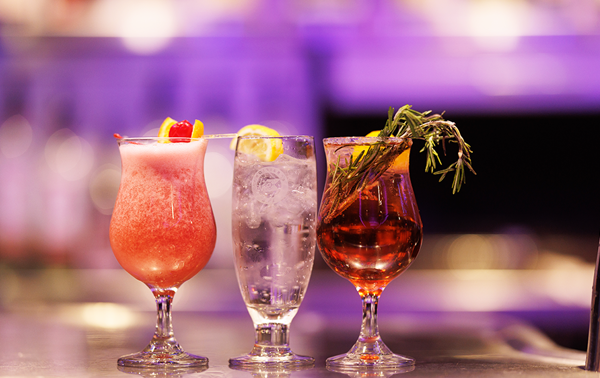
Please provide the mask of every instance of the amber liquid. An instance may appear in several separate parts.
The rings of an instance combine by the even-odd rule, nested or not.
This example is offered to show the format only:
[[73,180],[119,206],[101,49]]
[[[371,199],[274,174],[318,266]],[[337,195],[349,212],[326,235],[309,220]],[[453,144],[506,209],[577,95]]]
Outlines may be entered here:
[[[385,208],[381,210],[379,200],[371,200],[359,199],[338,216],[327,223],[320,223],[317,231],[318,241],[322,256],[326,262],[335,272],[351,281],[357,288],[361,296],[368,294],[380,295],[388,283],[409,267],[417,255],[420,248],[422,237],[422,229],[419,221],[414,220],[400,214],[392,209]],[[369,212],[364,209],[371,209],[370,214],[376,213],[376,219],[369,218]]]

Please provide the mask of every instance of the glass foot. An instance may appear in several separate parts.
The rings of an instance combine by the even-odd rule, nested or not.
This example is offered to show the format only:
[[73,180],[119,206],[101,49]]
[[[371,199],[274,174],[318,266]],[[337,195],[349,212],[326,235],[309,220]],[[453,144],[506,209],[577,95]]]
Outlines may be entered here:
[[143,351],[136,353],[123,356],[118,359],[118,365],[123,367],[146,368],[175,368],[208,367],[208,358],[190,354],[182,350],[180,346],[173,340],[168,340],[172,342],[157,342],[154,339]]
[[413,368],[415,363],[414,359],[404,356],[397,355],[392,353],[388,354],[370,355],[372,354],[356,354],[348,353],[328,358],[325,365],[335,371],[354,370],[364,368],[389,369],[393,370],[397,369],[406,370],[403,368]]
[[338,369],[347,369],[354,370],[362,368],[390,369],[394,369],[414,366],[415,360],[410,357],[394,354],[383,342],[378,336],[373,339],[365,339],[361,337],[348,353],[328,358],[326,361],[326,366]]
[[345,374],[353,378],[386,378],[398,374],[406,373],[415,370],[415,365],[407,365],[409,366],[397,367],[387,367],[383,368],[363,366],[357,367],[341,367],[327,366],[326,369],[333,372]]
[[247,366],[230,365],[230,369],[247,372],[251,373],[254,377],[261,378],[285,378],[290,376],[294,372],[311,369],[314,368],[314,365],[309,365],[303,366],[299,365],[291,366],[284,366],[275,364],[271,365],[266,365],[262,363],[258,365],[245,365]]
[[251,352],[246,355],[229,359],[229,365],[233,368],[237,367],[248,368],[263,366],[282,367],[288,368],[309,367],[314,366],[315,359],[311,357],[298,355],[292,352],[289,346],[289,325],[277,323],[264,323],[255,326],[255,343]]
[[139,375],[144,377],[163,378],[173,378],[185,376],[189,374],[200,373],[207,370],[209,366],[197,367],[178,367],[170,366],[163,368],[158,368],[155,366],[149,368],[145,367],[133,367],[117,366],[117,369],[121,372],[133,375]]
[[294,354],[289,347],[261,347],[255,346],[250,354],[230,359],[229,362],[230,367],[235,368],[247,368],[252,369],[253,367],[268,366],[290,368],[309,367],[314,366],[315,360],[311,357]]

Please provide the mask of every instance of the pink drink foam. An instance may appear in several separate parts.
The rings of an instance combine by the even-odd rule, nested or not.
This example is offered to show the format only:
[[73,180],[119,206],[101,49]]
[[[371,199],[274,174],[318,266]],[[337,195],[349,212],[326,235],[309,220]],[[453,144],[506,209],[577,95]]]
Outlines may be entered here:
[[121,183],[110,226],[110,242],[115,256],[123,268],[137,279],[153,287],[163,289],[177,287],[195,275],[205,266],[212,254],[216,240],[216,227],[204,180],[203,166],[207,140],[188,143],[156,143],[148,145],[122,144],[120,148],[122,163]]

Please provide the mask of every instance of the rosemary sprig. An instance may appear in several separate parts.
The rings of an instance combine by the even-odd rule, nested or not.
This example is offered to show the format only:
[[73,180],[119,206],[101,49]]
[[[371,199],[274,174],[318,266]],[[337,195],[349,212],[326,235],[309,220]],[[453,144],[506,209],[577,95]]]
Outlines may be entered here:
[[[421,113],[412,109],[410,105],[405,105],[394,114],[394,109],[390,107],[385,128],[380,132],[379,137],[387,137],[395,135],[399,138],[424,139],[425,145],[419,152],[426,152],[426,166],[425,171],[441,176],[439,181],[443,180],[447,174],[454,171],[454,178],[452,184],[453,194],[457,193],[465,181],[465,166],[474,174],[477,174],[472,167],[470,155],[472,151],[470,145],[466,143],[455,123],[444,119],[442,115],[433,114],[429,111]],[[441,160],[436,148],[441,144],[445,154],[445,141],[458,144],[458,159],[444,170],[436,171],[437,163],[441,164]]]
[[360,193],[374,183],[393,163],[398,156],[408,148],[408,142],[397,143],[386,146],[384,141],[373,144],[366,152],[362,152],[354,159],[351,155],[344,165],[340,164],[340,156],[333,167],[331,183],[326,189],[323,197],[324,201],[321,210],[321,214],[324,214],[324,222],[327,223],[341,213],[357,199]]
[[[426,152],[426,171],[440,176],[440,182],[450,173],[454,172],[452,187],[453,194],[459,191],[465,180],[465,167],[476,174],[472,167],[470,155],[472,151],[470,145],[465,142],[458,129],[453,122],[445,120],[442,115],[433,114],[429,111],[421,113],[412,109],[411,105],[405,105],[396,112],[390,107],[388,113],[388,119],[384,127],[377,136],[381,139],[373,144],[366,151],[362,151],[355,159],[351,155],[342,166],[339,160],[332,164],[331,183],[325,190],[323,206],[321,211],[325,224],[334,218],[356,200],[361,192],[375,182],[391,165],[398,156],[408,148],[408,142],[388,144],[386,139],[394,136],[406,139],[419,139],[425,142],[424,146],[419,152]],[[441,159],[436,149],[441,144],[445,155],[446,142],[458,144],[458,157],[456,161],[444,169],[436,171],[437,164],[441,164]]]

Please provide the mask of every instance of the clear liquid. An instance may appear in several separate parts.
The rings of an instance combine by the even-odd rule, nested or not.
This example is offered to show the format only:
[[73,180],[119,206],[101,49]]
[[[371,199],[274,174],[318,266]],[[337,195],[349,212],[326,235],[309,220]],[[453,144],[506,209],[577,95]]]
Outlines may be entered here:
[[[301,161],[283,159],[283,162],[256,164],[236,161],[236,177],[234,181],[233,241],[237,276],[241,292],[254,324],[275,323],[289,324],[296,313],[303,299],[312,269],[316,242],[316,176],[314,165],[299,162]],[[260,192],[260,185],[264,185],[264,192]],[[264,170],[265,167],[276,168]],[[267,180],[273,181],[267,184]]]

